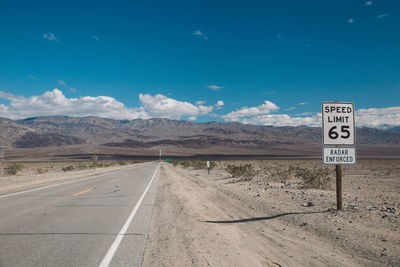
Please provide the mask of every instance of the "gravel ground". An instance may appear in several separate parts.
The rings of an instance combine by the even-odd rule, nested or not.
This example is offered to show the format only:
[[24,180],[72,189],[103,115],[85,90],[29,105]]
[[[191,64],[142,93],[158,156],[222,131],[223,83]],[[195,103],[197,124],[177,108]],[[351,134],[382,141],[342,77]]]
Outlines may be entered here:
[[[300,180],[292,175],[283,182],[276,170],[284,170],[291,166],[299,166],[312,169],[324,167],[317,161],[308,161],[286,161],[220,162],[209,176],[205,170],[197,170],[164,163],[163,165],[152,223],[144,259],[143,266],[308,266],[400,266],[400,160],[360,161],[357,165],[343,167],[343,187],[344,211],[335,211],[336,199],[333,178],[324,189],[304,189]],[[258,174],[249,181],[233,177],[225,171],[226,164],[250,164],[254,165]]]

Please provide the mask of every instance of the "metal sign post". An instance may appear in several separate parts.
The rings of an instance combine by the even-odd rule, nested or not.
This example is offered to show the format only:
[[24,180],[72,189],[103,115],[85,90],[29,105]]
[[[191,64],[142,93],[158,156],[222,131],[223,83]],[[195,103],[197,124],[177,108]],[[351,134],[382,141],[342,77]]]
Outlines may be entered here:
[[98,159],[96,155],[93,155],[93,164],[94,172],[96,170],[97,160]]
[[0,146],[0,166],[1,168],[1,164],[4,158],[4,153],[5,147],[4,146]]
[[341,210],[343,209],[342,194],[342,176],[341,165],[337,164],[336,167],[336,187],[337,205],[337,210]]
[[337,101],[335,102],[326,102],[322,103],[322,118],[323,140],[323,164],[336,164],[336,186],[337,206],[337,210],[343,210],[342,193],[342,173],[341,164],[352,164],[356,163],[355,136],[354,103],[344,103]]

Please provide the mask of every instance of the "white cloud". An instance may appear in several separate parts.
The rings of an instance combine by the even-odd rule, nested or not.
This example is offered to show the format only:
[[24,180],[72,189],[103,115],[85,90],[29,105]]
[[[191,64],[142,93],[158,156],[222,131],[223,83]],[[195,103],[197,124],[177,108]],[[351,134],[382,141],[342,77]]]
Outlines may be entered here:
[[371,1],[367,1],[366,3],[365,1],[365,6],[370,6],[374,3]]
[[66,82],[60,79],[58,79],[57,82],[58,85],[63,85],[61,86],[67,87],[67,86]]
[[353,24],[354,23],[354,19],[353,18],[349,18],[348,21],[348,23]]
[[301,102],[297,105],[302,106],[309,104],[306,102]]
[[[122,103],[111,97],[107,96],[85,96],[77,98],[67,98],[60,89],[54,89],[37,96],[23,97],[0,91],[0,98],[10,100],[9,104],[0,104],[0,117],[15,119],[20,119],[30,117],[53,115],[80,116],[96,116],[115,119],[129,119],[159,117],[177,119],[186,118],[190,120],[197,120],[198,116],[205,115],[213,116],[213,106],[206,106],[199,102],[194,105],[188,102],[184,102],[173,99],[160,94],[154,96],[147,94],[139,94],[139,99],[141,103],[140,107],[129,108]],[[226,121],[235,121],[252,124],[283,126],[296,126],[300,125],[317,126],[321,126],[321,113],[305,113],[293,115],[283,114],[269,114],[280,109],[277,105],[269,101],[265,101],[262,105],[254,107],[243,107],[227,114],[221,117]],[[400,105],[399,107],[377,108],[362,109],[356,110],[356,127],[378,127],[386,125],[400,126]],[[216,108],[221,107],[225,104],[220,99],[215,105]]]
[[273,111],[275,111],[279,109],[279,107],[273,103],[267,100],[262,105],[248,108],[249,107],[243,107],[235,111],[233,111],[221,117],[227,121],[239,121],[243,120],[240,118],[245,117],[250,117],[258,115],[262,115],[267,114]]
[[377,15],[377,19],[381,19],[389,15],[387,14],[382,14],[378,16]]
[[70,90],[72,93],[76,93],[77,91],[77,89],[75,88],[70,88]]
[[[124,104],[109,96],[85,96],[78,98],[67,98],[60,89],[53,89],[52,91],[48,91],[41,95],[37,96],[23,97],[0,91],[0,98],[6,99],[10,101],[9,105],[0,105],[0,117],[4,117],[14,119],[20,119],[30,117],[54,115],[79,116],[95,116],[116,119],[129,119],[159,117],[175,119],[180,119],[183,117],[196,120],[197,116],[209,114],[213,111],[214,106],[194,105],[188,102],[184,102],[173,99],[160,94],[154,96],[147,94],[139,94],[139,98],[141,105],[140,107],[128,108]],[[74,88],[69,89],[74,91]]]
[[303,113],[299,113],[294,116],[310,116],[315,114],[315,112],[305,112]]
[[213,111],[214,107],[213,109],[213,106],[205,106],[201,105],[197,107],[199,108],[199,114],[201,115],[205,115]]
[[15,96],[11,94],[0,91],[0,98],[6,99],[10,101],[10,105],[1,107],[0,110],[0,117],[4,117],[14,119],[20,119],[30,117],[50,115],[83,116],[96,116],[108,118],[119,119],[149,118],[149,115],[141,108],[128,108],[122,103],[111,97],[105,96],[98,96],[96,97],[86,96],[78,98],[66,98],[59,89],[53,89],[52,91],[48,91],[39,96],[32,96],[28,98],[21,96]]
[[208,88],[215,91],[220,91],[218,90],[225,88],[223,86],[211,85],[207,85],[207,89]]
[[51,41],[59,41],[55,36],[53,33],[49,32],[45,33],[43,33],[42,36],[44,39],[47,39]]
[[161,117],[173,119],[179,119],[185,116],[191,116],[204,115],[212,112],[213,108],[212,106],[194,105],[188,102],[182,102],[165,96],[160,94],[153,96],[149,94],[139,94],[139,99],[144,108],[150,116],[155,117]]
[[321,114],[319,113],[309,117],[293,117],[287,114],[271,114],[256,116],[246,119],[241,120],[242,123],[249,124],[269,125],[278,126],[297,126],[301,125],[316,126],[321,126]]
[[97,42],[99,39],[99,37],[95,35],[92,35],[91,38],[96,40]]
[[8,114],[8,107],[6,105],[2,104],[0,104],[0,114]]
[[196,101],[195,104],[198,105],[202,105],[206,103],[206,101]]
[[31,75],[33,74],[27,74],[28,77],[34,80],[38,79],[36,78],[38,77]]
[[285,109],[285,111],[291,111],[297,108],[295,106],[291,106],[291,107]]
[[215,105],[216,108],[219,109],[223,109],[221,108],[225,105],[223,101],[222,100],[218,100],[216,104]]
[[196,36],[204,40],[208,40],[208,38],[203,32],[199,30],[196,30],[192,32],[192,35]]
[[400,126],[400,107],[390,107],[388,108],[376,108],[362,109],[356,110],[355,117],[356,125],[359,126],[378,127],[385,124],[389,125],[393,125]]
[[[240,117],[235,120],[231,120],[230,117],[222,116],[226,121],[238,121],[242,123],[249,124],[283,126],[295,126],[304,125],[316,127],[320,127],[322,123],[322,117],[321,113],[314,113],[306,112],[308,113],[298,114],[294,116],[286,114],[271,114],[257,115],[245,117]],[[386,125],[396,126],[400,126],[400,107],[390,107],[388,108],[380,108],[360,109],[355,111],[355,119],[356,127],[378,127]]]

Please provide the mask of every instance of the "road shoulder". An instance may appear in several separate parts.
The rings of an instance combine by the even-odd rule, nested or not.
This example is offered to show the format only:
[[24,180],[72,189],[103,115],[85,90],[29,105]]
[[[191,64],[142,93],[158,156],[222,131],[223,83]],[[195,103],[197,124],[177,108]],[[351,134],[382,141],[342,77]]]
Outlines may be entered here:
[[264,219],[252,220],[261,216],[258,211],[248,208],[250,199],[238,199],[235,194],[225,187],[218,184],[216,177],[199,174],[191,175],[185,171],[163,163],[153,217],[145,252],[143,266],[246,266],[294,266],[298,265],[335,266],[357,266],[371,263],[362,259],[358,259],[311,233],[303,230],[300,226],[296,226],[268,215]]

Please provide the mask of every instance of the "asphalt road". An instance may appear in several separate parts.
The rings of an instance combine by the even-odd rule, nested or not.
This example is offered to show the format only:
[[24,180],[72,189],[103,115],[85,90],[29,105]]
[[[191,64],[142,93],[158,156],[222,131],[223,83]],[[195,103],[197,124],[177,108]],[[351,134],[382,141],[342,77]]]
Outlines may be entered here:
[[153,208],[159,176],[159,163],[135,165],[134,167],[111,173],[94,176],[76,181],[45,188],[8,195],[0,196],[0,266],[140,266],[142,260]]

